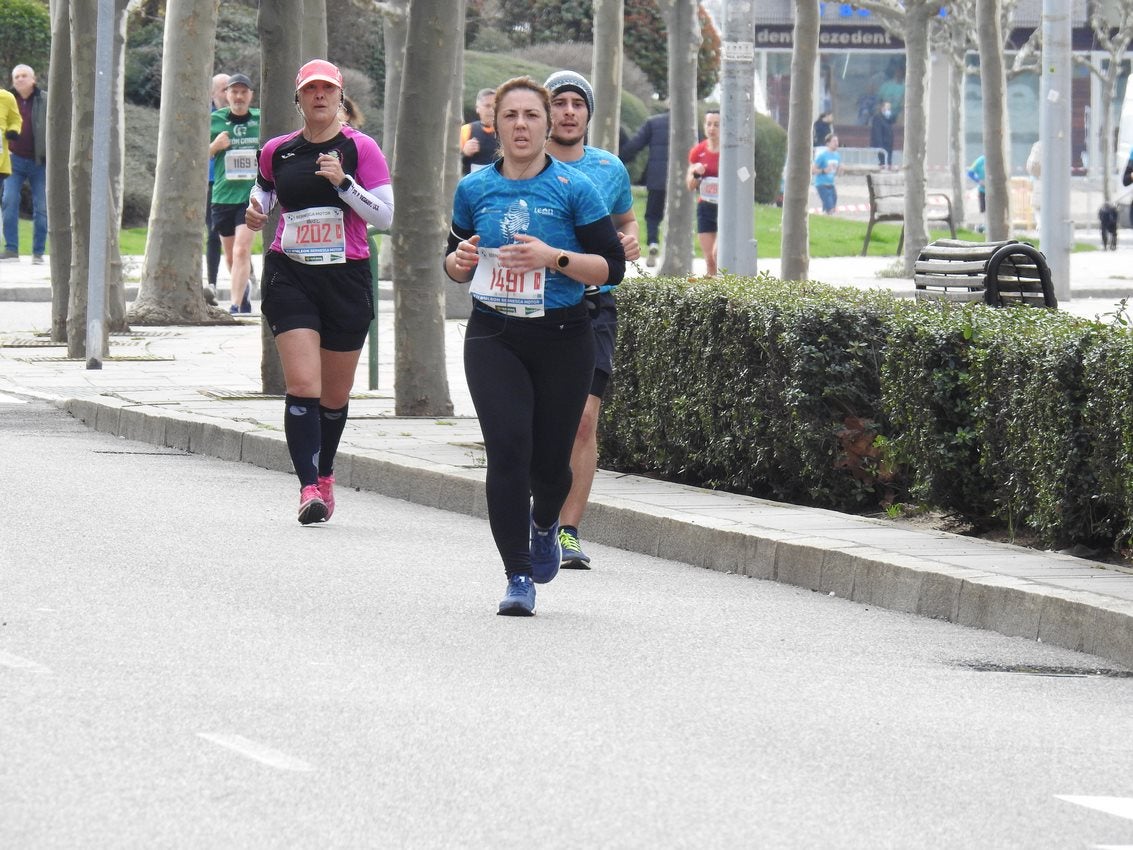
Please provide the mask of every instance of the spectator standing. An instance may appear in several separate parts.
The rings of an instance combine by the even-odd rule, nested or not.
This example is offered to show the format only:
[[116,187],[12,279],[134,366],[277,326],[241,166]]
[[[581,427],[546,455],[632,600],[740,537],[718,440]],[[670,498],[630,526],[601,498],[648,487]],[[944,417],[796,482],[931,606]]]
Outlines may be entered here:
[[1035,141],[1032,146],[1025,164],[1025,168],[1031,179],[1031,196],[1032,208],[1035,214],[1035,223],[1037,228],[1041,228],[1041,141]]
[[878,149],[878,162],[883,168],[892,166],[893,138],[893,127],[894,121],[891,103],[883,100],[874,114],[871,121],[870,146]]
[[0,188],[5,178],[11,173],[11,161],[9,151],[9,142],[18,138],[22,125],[22,120],[14,95],[6,90],[0,90]]
[[898,119],[903,110],[906,87],[905,83],[906,71],[903,59],[895,57],[890,61],[887,71],[887,77],[878,88],[877,97],[879,102],[887,101],[891,104],[894,121]]
[[[208,187],[205,206],[206,242],[206,271],[208,286],[205,292],[208,303],[215,306],[217,302],[215,295],[222,249],[220,236],[213,225],[212,214],[212,193],[214,178],[214,159],[210,156],[208,163]],[[228,105],[225,90],[230,76],[221,72],[212,78],[210,94],[210,117],[212,112]]]
[[286,442],[300,485],[299,522],[305,525],[329,520],[334,511],[334,460],[346,424],[349,398],[361,351],[374,315],[367,226],[388,230],[393,220],[393,194],[387,162],[375,140],[340,121],[344,82],[339,68],[324,60],[312,60],[300,68],[295,82],[296,104],[304,123],[301,130],[271,139],[263,147],[245,218],[249,231],[261,231],[276,200],[282,209],[277,231],[264,260],[262,312],[274,336],[283,368],[286,390],[284,420]]
[[15,139],[9,138],[9,151],[11,163],[11,175],[3,183],[2,214],[5,248],[0,260],[19,260],[18,237],[19,211],[22,187],[25,182],[29,185],[32,200],[33,218],[32,263],[43,264],[47,235],[46,182],[46,135],[47,91],[37,85],[35,71],[27,64],[19,64],[12,69],[13,88],[9,91],[14,95],[23,125]]
[[462,126],[460,139],[462,159],[462,174],[473,173],[491,164],[495,161],[499,145],[494,126],[494,112],[496,93],[494,89],[486,88],[478,91],[475,108],[480,119]]
[[705,138],[691,149],[688,156],[689,168],[686,177],[686,184],[689,191],[698,191],[697,216],[697,231],[701,250],[707,264],[707,277],[715,276],[717,269],[716,249],[717,245],[719,188],[720,120],[719,110],[708,110],[705,115],[704,122]]
[[[981,154],[973,162],[967,172],[967,176],[977,184],[977,193],[979,211],[982,217],[986,212],[986,165],[985,156]],[[986,228],[982,220],[977,226],[978,232],[983,232]]]
[[824,111],[816,120],[813,125],[812,140],[812,147],[817,148],[823,146],[828,135],[833,132],[833,116],[831,111]]
[[838,136],[832,133],[826,137],[825,145],[817,154],[812,165],[812,173],[814,177],[814,184],[820,198],[824,214],[833,215],[837,205],[836,179],[841,170],[841,156],[838,152],[839,142]]
[[527,76],[506,81],[497,91],[495,124],[503,153],[494,166],[463,177],[456,190],[444,268],[453,281],[469,283],[473,304],[464,339],[464,362],[468,386],[482,430],[487,459],[486,492],[490,527],[509,582],[497,612],[503,616],[530,616],[535,613],[535,583],[551,582],[560,569],[559,515],[572,484],[570,456],[595,369],[594,331],[585,291],[619,284],[624,274],[624,252],[603,198],[590,179],[546,154],[545,143],[552,126],[550,94]]
[[[551,94],[551,134],[545,149],[552,157],[582,172],[592,181],[605,201],[628,262],[639,259],[638,226],[634,211],[629,175],[623,163],[613,153],[584,144],[593,112],[594,96],[589,81],[573,71],[559,71],[549,77],[544,84]],[[598,295],[598,312],[593,318],[596,358],[590,389],[576,434],[571,456],[572,485],[560,513],[559,541],[562,549],[562,568],[589,569],[590,559],[581,548],[578,529],[585,511],[596,471],[598,458],[597,433],[602,400],[612,372],[617,326],[616,302],[612,292],[604,286]]]
[[229,106],[212,113],[209,153],[214,162],[214,180],[212,194],[212,209],[213,223],[219,234],[230,275],[231,297],[230,313],[251,313],[251,303],[245,296],[251,273],[250,249],[254,233],[245,225],[245,212],[256,177],[257,151],[259,144],[259,110],[250,106],[254,96],[251,81],[245,74],[238,73],[230,76],[224,89]]
[[649,149],[642,181],[647,189],[647,200],[644,214],[648,249],[646,265],[651,268],[655,266],[659,252],[660,227],[665,211],[669,149],[670,112],[666,111],[650,117],[641,125],[633,137],[620,147],[619,158],[627,165],[643,149]]

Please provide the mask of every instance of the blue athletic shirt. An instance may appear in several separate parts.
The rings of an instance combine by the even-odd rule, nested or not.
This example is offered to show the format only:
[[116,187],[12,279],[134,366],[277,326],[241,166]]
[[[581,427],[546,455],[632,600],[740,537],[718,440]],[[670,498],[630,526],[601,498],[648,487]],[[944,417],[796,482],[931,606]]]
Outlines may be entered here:
[[[513,242],[515,234],[526,233],[557,249],[585,253],[574,228],[591,224],[608,216],[607,206],[595,185],[586,176],[551,158],[543,171],[533,178],[512,181],[501,174],[498,163],[465,176],[459,182],[454,198],[452,225],[454,229],[479,234],[482,247],[497,248]],[[585,287],[557,269],[548,269],[545,278],[545,304],[548,309],[566,307],[580,303]]]
[[603,149],[584,145],[584,154],[580,159],[563,163],[582,172],[593,182],[606,201],[609,213],[613,215],[621,215],[631,210],[633,206],[630,178],[625,166],[617,156]]

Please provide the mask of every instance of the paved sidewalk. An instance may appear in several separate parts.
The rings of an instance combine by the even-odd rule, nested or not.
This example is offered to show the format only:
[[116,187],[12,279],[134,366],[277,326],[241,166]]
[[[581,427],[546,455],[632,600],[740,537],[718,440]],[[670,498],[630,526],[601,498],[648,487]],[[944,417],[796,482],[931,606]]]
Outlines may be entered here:
[[[914,531],[886,522],[600,471],[583,530],[585,539],[731,573],[788,583],[870,604],[1056,644],[1133,667],[1133,572],[1072,558],[938,532]],[[291,467],[282,432],[282,401],[259,393],[260,328],[257,316],[243,317],[231,326],[144,328],[110,338],[110,354],[102,370],[89,370],[32,330],[50,327],[49,303],[21,306],[35,312],[24,328],[0,320],[0,394],[50,399],[101,432],[288,472]],[[361,488],[456,512],[485,517],[481,436],[464,380],[460,349],[464,321],[446,322],[448,376],[455,414],[445,418],[403,418],[394,415],[392,308],[380,301],[377,388],[368,389],[367,352],[363,356],[336,472],[342,486]],[[1072,265],[1076,289],[1104,293],[1096,300],[1076,299],[1066,307],[1089,317],[1110,310],[1115,299],[1133,293],[1133,281],[1125,278],[1132,249],[1111,254],[1077,254]],[[845,285],[911,287],[909,281],[876,278],[877,271],[891,262],[884,258],[841,258],[812,263],[813,277]],[[23,262],[0,264],[0,291],[47,286],[48,268]],[[294,492],[279,495],[279,522],[293,522]]]

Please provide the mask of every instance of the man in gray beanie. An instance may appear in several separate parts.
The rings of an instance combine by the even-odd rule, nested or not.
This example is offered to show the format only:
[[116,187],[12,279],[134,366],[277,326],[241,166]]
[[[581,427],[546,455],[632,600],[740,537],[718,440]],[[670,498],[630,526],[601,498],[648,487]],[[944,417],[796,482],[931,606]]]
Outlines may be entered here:
[[[552,74],[544,84],[551,94],[551,128],[546,150],[554,158],[577,169],[594,183],[605,200],[613,222],[619,234],[627,262],[639,259],[638,231],[627,169],[615,154],[584,144],[594,109],[594,94],[589,82],[579,73],[564,70]],[[604,287],[599,295],[599,309],[594,318],[596,361],[591,388],[575,439],[571,460],[573,479],[572,487],[560,514],[560,540],[563,568],[589,569],[590,559],[581,549],[578,528],[586,507],[597,466],[597,427],[602,398],[612,372],[617,322],[615,301],[612,291]]]

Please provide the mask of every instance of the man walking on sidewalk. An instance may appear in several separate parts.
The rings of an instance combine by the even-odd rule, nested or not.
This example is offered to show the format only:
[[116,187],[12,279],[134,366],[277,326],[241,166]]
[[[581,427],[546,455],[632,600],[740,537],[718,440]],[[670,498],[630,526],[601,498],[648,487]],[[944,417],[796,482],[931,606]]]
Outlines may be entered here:
[[26,181],[31,189],[33,216],[32,264],[43,264],[47,238],[46,180],[46,130],[47,92],[36,84],[35,72],[30,66],[21,64],[12,69],[13,87],[11,91],[15,97],[22,120],[22,128],[16,138],[10,140],[11,176],[3,181],[2,214],[5,248],[0,260],[13,261],[19,258],[18,231],[20,199],[23,185]]

